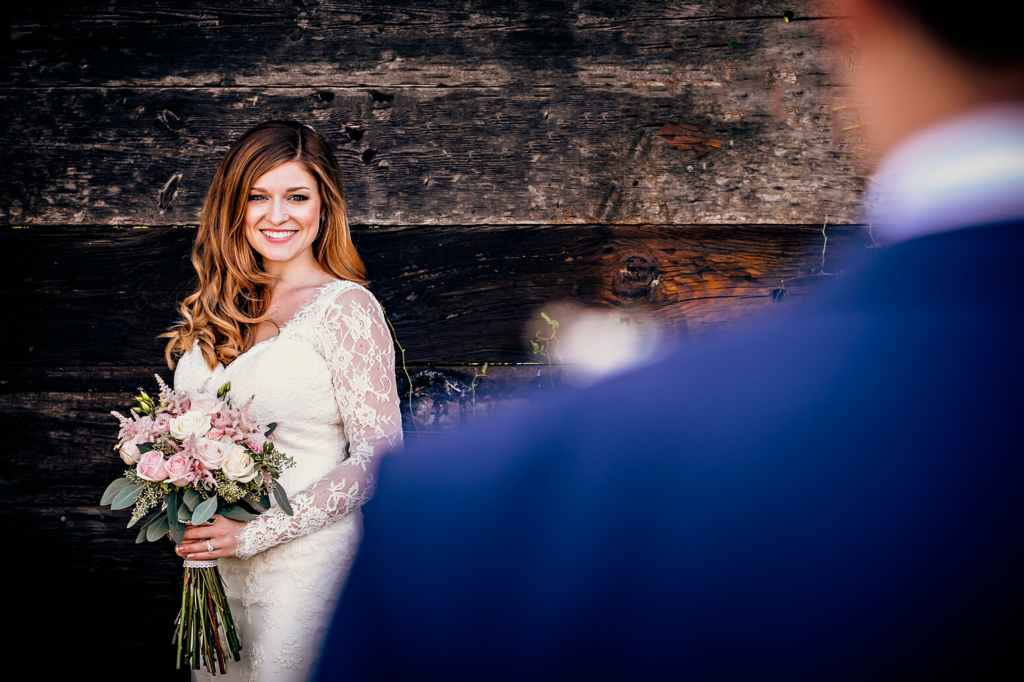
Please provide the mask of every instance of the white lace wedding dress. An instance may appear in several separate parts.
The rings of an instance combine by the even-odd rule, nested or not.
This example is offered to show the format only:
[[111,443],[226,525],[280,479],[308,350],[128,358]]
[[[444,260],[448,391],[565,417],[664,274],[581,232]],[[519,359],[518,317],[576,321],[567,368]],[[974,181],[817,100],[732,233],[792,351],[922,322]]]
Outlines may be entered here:
[[232,397],[237,402],[253,397],[254,414],[261,420],[278,423],[273,438],[279,449],[294,458],[295,466],[282,472],[281,481],[290,498],[295,516],[288,516],[277,506],[246,525],[239,534],[238,558],[220,559],[220,569],[242,645],[242,662],[229,664],[228,675],[210,679],[258,681],[306,680],[315,667],[320,646],[362,534],[361,505],[372,495],[375,458],[402,445],[401,420],[394,371],[394,347],[379,303],[362,285],[335,279],[319,288],[310,303],[298,311],[272,338],[256,344],[226,367],[219,363],[212,372],[196,348],[180,358],[174,376],[175,389],[214,391],[230,380]]

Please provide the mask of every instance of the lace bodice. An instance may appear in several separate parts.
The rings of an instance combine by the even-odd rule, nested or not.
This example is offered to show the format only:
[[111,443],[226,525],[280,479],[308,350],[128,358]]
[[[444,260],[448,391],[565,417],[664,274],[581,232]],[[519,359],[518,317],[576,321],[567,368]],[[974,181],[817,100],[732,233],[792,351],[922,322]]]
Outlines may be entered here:
[[252,398],[254,415],[262,421],[278,423],[273,436],[278,448],[295,459],[295,466],[282,472],[281,480],[293,507],[294,517],[275,506],[239,530],[236,555],[243,559],[322,528],[362,505],[373,493],[374,477],[382,455],[402,445],[401,421],[394,370],[394,348],[381,307],[369,291],[356,283],[336,279],[319,288],[311,301],[280,329],[278,335],[256,344],[226,367],[219,363],[212,371],[196,348],[181,357],[175,370],[174,385],[178,389],[216,391],[224,382],[231,381],[231,395],[236,402]]

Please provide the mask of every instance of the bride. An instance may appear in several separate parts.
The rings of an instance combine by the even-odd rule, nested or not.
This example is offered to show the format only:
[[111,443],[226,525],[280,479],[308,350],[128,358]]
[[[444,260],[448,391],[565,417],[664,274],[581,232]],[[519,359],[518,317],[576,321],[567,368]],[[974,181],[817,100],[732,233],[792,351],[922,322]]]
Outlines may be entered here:
[[176,554],[196,560],[218,559],[229,602],[242,642],[242,662],[229,666],[227,680],[305,680],[311,675],[339,592],[354,558],[362,530],[361,506],[372,494],[375,473],[384,454],[401,446],[402,430],[394,371],[394,349],[380,305],[364,286],[364,269],[348,231],[340,170],[331,149],[311,127],[291,121],[271,121],[253,127],[232,144],[217,171],[206,198],[191,258],[199,280],[195,291],[180,304],[181,321],[168,333],[167,360],[182,352],[174,374],[175,389],[215,391],[227,382],[236,403],[252,398],[253,414],[262,421],[278,423],[273,437],[279,449],[293,458],[296,466],[283,471],[280,480],[292,503],[293,517],[276,506],[248,523],[216,516],[212,524],[188,528]]

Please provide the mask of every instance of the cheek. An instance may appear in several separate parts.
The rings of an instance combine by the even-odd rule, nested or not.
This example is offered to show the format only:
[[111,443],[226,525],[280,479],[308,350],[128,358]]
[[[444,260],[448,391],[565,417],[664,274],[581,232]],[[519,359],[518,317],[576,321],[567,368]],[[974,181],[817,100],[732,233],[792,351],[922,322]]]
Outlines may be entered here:
[[250,208],[246,210],[244,232],[246,240],[251,247],[258,251],[260,247],[259,234],[255,227],[258,218],[254,214],[253,210]]

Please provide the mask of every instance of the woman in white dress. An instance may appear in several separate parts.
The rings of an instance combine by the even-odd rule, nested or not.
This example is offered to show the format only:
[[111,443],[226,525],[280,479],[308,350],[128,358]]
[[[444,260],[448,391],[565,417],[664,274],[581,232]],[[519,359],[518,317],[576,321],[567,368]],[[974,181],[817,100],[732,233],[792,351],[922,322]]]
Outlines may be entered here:
[[242,641],[242,662],[230,664],[226,680],[306,680],[314,671],[321,642],[358,545],[362,528],[361,505],[372,495],[374,475],[384,454],[401,446],[402,432],[394,369],[394,348],[380,305],[364,286],[363,267],[348,231],[341,174],[333,152],[312,128],[292,121],[271,121],[251,128],[228,149],[206,197],[192,257],[198,278],[197,289],[181,304],[182,321],[168,333],[167,362],[181,352],[174,375],[175,389],[215,391],[227,381],[236,403],[250,398],[257,418],[278,424],[273,437],[279,449],[293,458],[296,466],[283,471],[280,481],[290,496],[293,517],[276,506],[246,524],[215,515],[212,525],[189,528],[176,553],[198,560],[218,559],[230,604]]

